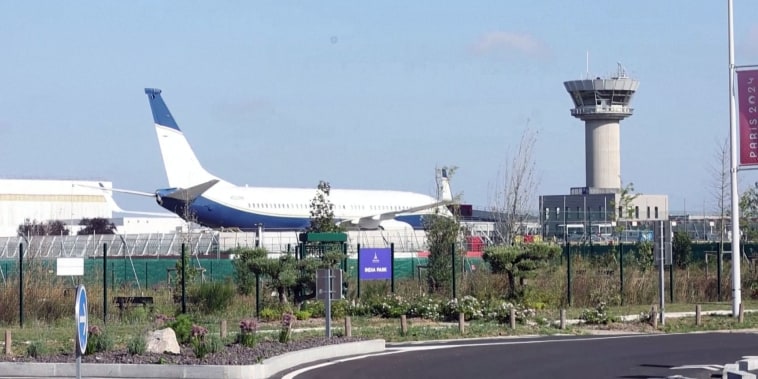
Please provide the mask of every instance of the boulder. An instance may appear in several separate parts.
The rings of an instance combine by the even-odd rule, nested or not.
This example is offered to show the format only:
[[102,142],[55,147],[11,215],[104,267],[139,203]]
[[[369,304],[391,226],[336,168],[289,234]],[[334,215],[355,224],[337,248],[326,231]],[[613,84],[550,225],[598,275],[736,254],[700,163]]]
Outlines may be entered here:
[[146,340],[146,352],[150,353],[163,354],[163,353],[180,354],[180,347],[173,329],[169,328],[158,330],[148,333]]

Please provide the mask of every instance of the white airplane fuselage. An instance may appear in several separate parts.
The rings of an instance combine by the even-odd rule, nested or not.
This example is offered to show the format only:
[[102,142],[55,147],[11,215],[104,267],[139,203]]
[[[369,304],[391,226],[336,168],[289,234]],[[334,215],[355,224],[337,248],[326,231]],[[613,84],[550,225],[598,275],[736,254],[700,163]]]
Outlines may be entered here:
[[[212,175],[203,168],[160,96],[161,91],[156,89],[146,89],[154,118],[156,131],[170,188],[157,190],[155,196],[160,205],[183,218],[213,228],[235,228],[246,230],[261,226],[267,229],[302,230],[309,227],[313,200],[317,193],[317,189],[237,186]],[[415,229],[423,228],[423,217],[437,212],[449,214],[444,204],[452,200],[446,174],[441,180],[441,199],[418,193],[400,191],[374,190],[330,189],[328,200],[333,206],[334,220],[346,226],[363,229],[376,229],[392,224],[402,223]]]

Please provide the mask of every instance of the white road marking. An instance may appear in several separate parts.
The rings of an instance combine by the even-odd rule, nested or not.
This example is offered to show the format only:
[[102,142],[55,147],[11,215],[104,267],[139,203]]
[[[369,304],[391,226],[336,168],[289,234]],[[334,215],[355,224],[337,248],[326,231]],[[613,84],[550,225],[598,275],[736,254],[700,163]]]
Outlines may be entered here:
[[701,365],[683,365],[681,366],[671,367],[672,370],[687,369],[702,369],[710,371],[722,371],[723,369],[723,365],[713,364],[705,364]]

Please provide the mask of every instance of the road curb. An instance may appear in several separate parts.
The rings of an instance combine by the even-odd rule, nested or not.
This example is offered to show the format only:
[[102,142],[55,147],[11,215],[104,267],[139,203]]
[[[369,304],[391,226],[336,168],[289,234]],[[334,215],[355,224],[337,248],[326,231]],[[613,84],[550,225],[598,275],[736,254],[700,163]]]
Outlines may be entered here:
[[[81,368],[82,376],[87,377],[122,379],[142,378],[147,379],[173,378],[194,379],[220,378],[235,379],[258,378],[268,378],[293,367],[312,362],[348,356],[381,352],[385,350],[385,340],[371,340],[330,345],[291,352],[264,360],[261,364],[249,365],[172,365],[150,364],[114,364],[84,363]],[[17,362],[0,362],[0,377],[27,378],[65,378],[76,377],[76,363],[39,363]]]

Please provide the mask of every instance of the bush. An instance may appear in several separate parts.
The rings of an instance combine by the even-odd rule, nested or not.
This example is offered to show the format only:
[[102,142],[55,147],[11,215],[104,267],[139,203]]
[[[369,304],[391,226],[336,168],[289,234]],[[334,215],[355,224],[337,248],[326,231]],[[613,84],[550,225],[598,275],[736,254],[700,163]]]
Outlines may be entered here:
[[173,329],[176,335],[177,339],[179,343],[184,344],[189,343],[192,331],[193,323],[189,315],[183,314],[178,316],[175,321],[171,322],[169,326]]
[[128,340],[127,345],[127,352],[132,355],[141,355],[145,353],[147,346],[146,340],[142,334],[135,334]]
[[618,318],[609,315],[607,311],[607,307],[605,302],[601,302],[593,309],[585,309],[580,316],[580,320],[584,321],[588,324],[607,324],[617,322]]
[[227,309],[233,302],[235,294],[235,289],[229,283],[215,282],[203,282],[193,292],[191,296],[191,301],[199,306],[200,310],[204,312],[213,313],[221,312]]
[[483,308],[479,300],[472,296],[465,296],[459,300],[457,298],[448,301],[444,308],[444,315],[447,320],[457,320],[459,313],[463,313],[466,320],[474,320],[483,318]]
[[38,358],[46,354],[46,348],[43,342],[39,341],[33,341],[26,347],[26,356],[34,358]]
[[87,344],[85,354],[90,354],[98,352],[103,352],[111,350],[113,348],[114,342],[110,335],[95,325],[89,326]]
[[272,321],[276,320],[280,317],[281,313],[275,309],[269,308],[268,307],[261,310],[259,315],[258,316],[259,319],[263,321]]
[[310,312],[309,312],[305,310],[295,311],[295,315],[298,321],[299,320],[308,320],[311,316]]
[[253,347],[256,342],[256,335],[258,327],[258,322],[254,319],[244,319],[240,321],[240,331],[237,337],[237,343],[247,347]]

